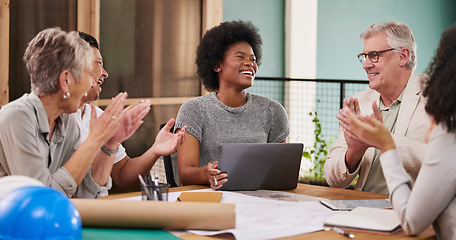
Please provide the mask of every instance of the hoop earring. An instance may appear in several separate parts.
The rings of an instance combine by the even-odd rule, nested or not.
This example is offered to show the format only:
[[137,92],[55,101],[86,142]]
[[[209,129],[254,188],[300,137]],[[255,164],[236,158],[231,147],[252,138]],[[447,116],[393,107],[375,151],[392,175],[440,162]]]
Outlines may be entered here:
[[448,125],[450,125],[450,129],[453,129],[455,126],[455,122],[456,124],[455,120],[456,116],[455,117],[456,114],[452,114],[450,117],[449,122],[450,120],[450,124]]
[[67,92],[63,94],[63,99],[68,100],[70,98],[70,94],[71,93]]

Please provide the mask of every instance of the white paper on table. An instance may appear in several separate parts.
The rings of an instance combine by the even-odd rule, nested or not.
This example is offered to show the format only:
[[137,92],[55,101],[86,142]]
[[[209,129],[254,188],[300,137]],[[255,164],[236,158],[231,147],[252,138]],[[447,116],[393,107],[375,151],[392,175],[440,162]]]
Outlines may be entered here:
[[236,193],[240,193],[245,194],[250,196],[254,196],[269,199],[283,201],[301,202],[306,201],[311,201],[318,202],[322,200],[328,200],[324,198],[323,198],[306,195],[281,191],[267,190],[259,190],[255,191],[236,191]]
[[[189,230],[190,233],[201,235],[215,235],[223,233],[232,233],[237,240],[250,239],[270,239],[297,235],[316,231],[323,230],[323,225],[325,220],[335,213],[315,201],[294,202],[286,201],[280,201],[245,195],[241,193],[227,191],[223,191],[221,203],[236,203],[236,229],[231,229],[219,231],[211,231]],[[181,192],[169,192],[168,201],[176,201]],[[121,200],[135,200],[140,201],[142,197],[138,197],[126,198]],[[215,191],[211,189],[193,190],[199,192],[208,192]]]

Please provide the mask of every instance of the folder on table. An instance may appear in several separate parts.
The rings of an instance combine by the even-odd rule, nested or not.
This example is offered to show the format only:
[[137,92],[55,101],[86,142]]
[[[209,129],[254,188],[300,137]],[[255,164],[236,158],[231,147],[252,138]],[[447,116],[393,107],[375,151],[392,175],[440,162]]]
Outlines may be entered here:
[[220,202],[223,194],[222,192],[182,192],[178,198],[178,201],[187,202]]

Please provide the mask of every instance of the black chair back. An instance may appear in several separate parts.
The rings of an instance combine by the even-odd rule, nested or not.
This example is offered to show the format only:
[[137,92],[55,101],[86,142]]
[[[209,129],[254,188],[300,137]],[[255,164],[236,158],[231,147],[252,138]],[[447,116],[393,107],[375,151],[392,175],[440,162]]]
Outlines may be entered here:
[[[175,187],[179,186],[177,185],[174,177],[174,173],[171,155],[165,155],[167,156],[163,156],[165,172],[167,181],[170,185],[170,187]],[[160,127],[160,131],[165,125],[167,124],[161,124]],[[173,132],[173,128],[171,128],[170,132]]]

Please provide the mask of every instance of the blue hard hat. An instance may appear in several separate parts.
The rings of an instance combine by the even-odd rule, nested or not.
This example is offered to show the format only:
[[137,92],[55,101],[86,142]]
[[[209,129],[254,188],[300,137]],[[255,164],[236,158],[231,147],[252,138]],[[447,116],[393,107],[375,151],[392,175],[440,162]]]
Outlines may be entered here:
[[0,239],[5,240],[27,240],[34,239],[67,240],[78,240],[82,238],[82,226],[80,217],[76,207],[67,196],[60,192],[49,187],[35,186],[26,186],[14,190],[10,192],[0,200]]

